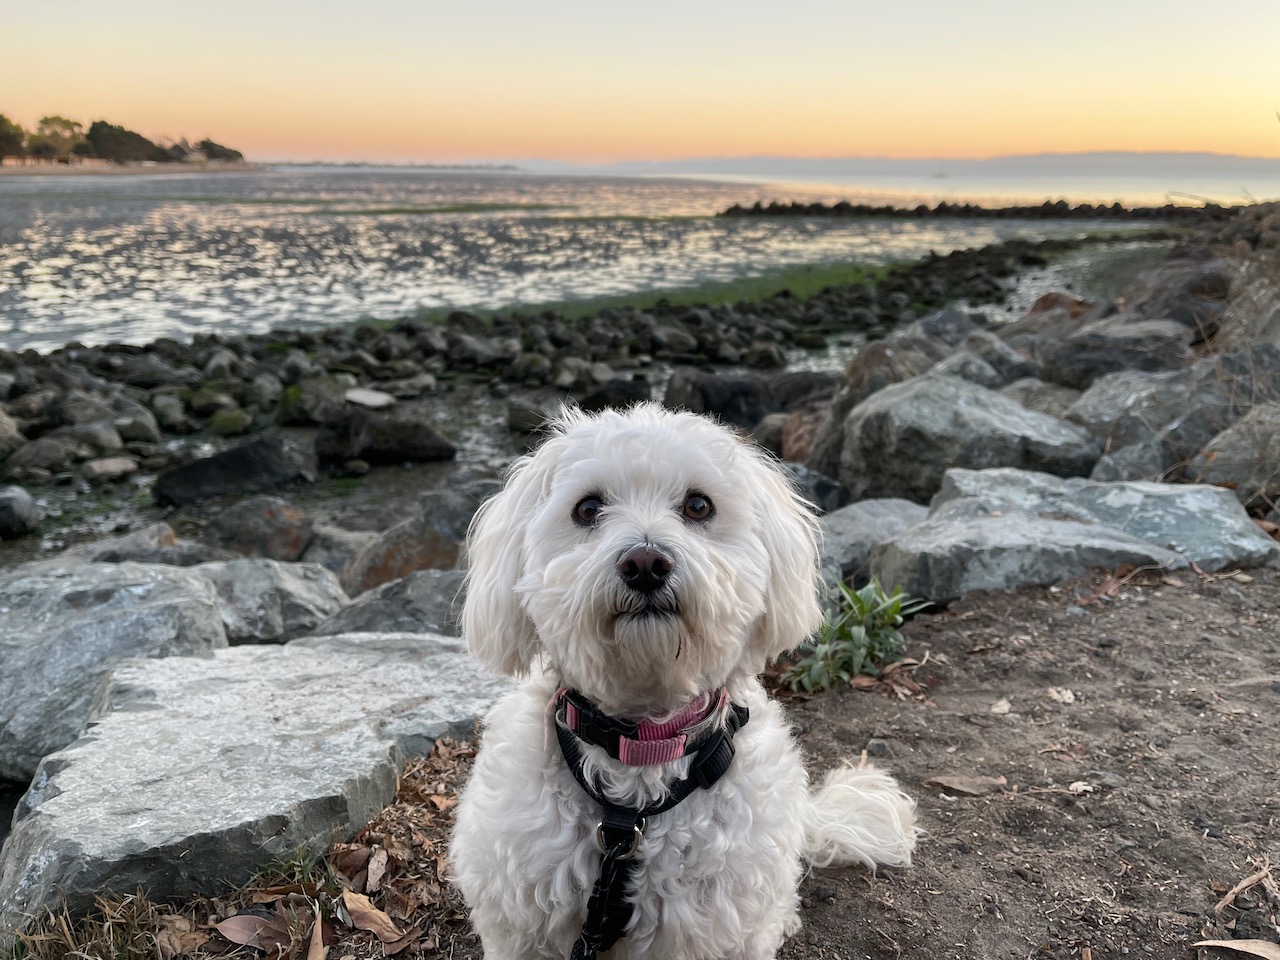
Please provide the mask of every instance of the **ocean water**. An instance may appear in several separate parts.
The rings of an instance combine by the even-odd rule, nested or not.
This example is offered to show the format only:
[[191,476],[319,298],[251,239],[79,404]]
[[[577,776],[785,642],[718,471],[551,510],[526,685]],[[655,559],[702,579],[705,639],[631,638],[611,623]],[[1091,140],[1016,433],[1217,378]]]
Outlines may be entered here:
[[572,176],[501,172],[447,172],[408,168],[284,167],[240,174],[70,175],[0,178],[0,348],[49,350],[67,342],[146,342],[162,336],[184,339],[201,332],[232,334],[283,328],[312,328],[441,308],[509,308],[735,280],[794,265],[855,261],[881,263],[1018,237],[1073,236],[1098,228],[1075,223],[859,221],[716,219],[713,214],[731,205],[779,198],[836,200],[863,196],[838,184],[769,183],[668,177]]

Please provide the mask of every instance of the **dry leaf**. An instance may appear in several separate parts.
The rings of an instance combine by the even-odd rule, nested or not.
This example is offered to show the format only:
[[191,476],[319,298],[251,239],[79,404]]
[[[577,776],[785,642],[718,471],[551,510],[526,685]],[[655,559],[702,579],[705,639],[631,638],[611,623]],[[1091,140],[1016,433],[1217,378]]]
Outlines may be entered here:
[[1243,953],[1266,960],[1280,960],[1280,944],[1267,941],[1252,939],[1242,939],[1240,940],[1209,940],[1197,942],[1193,946],[1197,948],[1206,947],[1211,947]]
[[323,928],[321,919],[318,910],[312,928],[306,960],[325,960],[328,951],[323,942]]
[[971,796],[981,796],[993,793],[1003,789],[1008,785],[1005,776],[996,777],[956,775],[935,777],[927,781],[927,785],[933,785],[955,793]]
[[396,954],[418,941],[422,933],[422,929],[418,927],[413,928],[400,939],[394,942],[384,943],[384,955],[389,956]]
[[172,960],[181,955],[182,951],[180,934],[171,929],[162,928],[153,933],[155,949],[160,960]]
[[1010,713],[1012,709],[1010,701],[1006,698],[1002,698],[991,705],[990,710],[991,713],[997,715],[1006,715]]
[[377,892],[381,885],[382,878],[385,873],[388,861],[388,854],[385,848],[376,847],[369,859],[367,869],[368,873],[365,884],[365,890],[369,893]]
[[207,932],[201,931],[194,931],[181,934],[179,940],[179,955],[184,955],[194,953],[205,945],[209,941],[210,936]]
[[374,933],[383,944],[396,942],[402,938],[403,934],[386,914],[372,904],[367,896],[344,889],[342,896],[343,903],[351,917],[352,925],[359,929]]
[[261,939],[261,934],[272,922],[270,918],[242,913],[228,918],[215,925],[215,929],[225,938],[233,943],[249,946],[259,949],[265,949]]
[[1074,692],[1068,688],[1058,688],[1054,687],[1047,690],[1047,694],[1050,700],[1062,704],[1071,704],[1075,702],[1076,698]]

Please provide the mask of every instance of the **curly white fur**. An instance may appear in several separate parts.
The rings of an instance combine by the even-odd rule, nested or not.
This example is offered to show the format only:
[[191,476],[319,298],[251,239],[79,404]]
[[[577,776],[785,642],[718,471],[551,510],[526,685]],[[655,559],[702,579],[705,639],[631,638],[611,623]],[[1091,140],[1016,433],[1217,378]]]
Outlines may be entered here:
[[[768,959],[798,926],[798,885],[803,862],[908,865],[915,840],[912,803],[889,775],[868,767],[833,771],[813,795],[784,714],[755,679],[767,662],[805,639],[818,625],[816,524],[811,512],[765,454],[709,420],[648,404],[591,417],[568,410],[540,449],[516,464],[503,491],[484,505],[471,528],[469,585],[462,623],[471,651],[494,669],[530,677],[496,704],[486,719],[482,748],[459,806],[450,859],[489,960],[564,959],[579,934],[600,860],[593,836],[601,811],[574,780],[547,728],[547,707],[559,687],[575,688],[613,716],[659,717],[722,685],[750,711],[750,722],[735,736],[736,758],[722,780],[650,820],[640,845],[631,896],[635,909],[626,935],[607,956],[613,958]],[[686,773],[690,761],[630,768],[587,746],[587,768],[614,802],[643,807]],[[620,556],[645,543],[663,549],[675,562],[669,579],[655,595],[660,613],[646,607],[617,571]],[[692,493],[710,500],[715,512],[702,522],[687,519],[682,508]],[[593,525],[574,521],[575,506],[590,496],[604,505]]]

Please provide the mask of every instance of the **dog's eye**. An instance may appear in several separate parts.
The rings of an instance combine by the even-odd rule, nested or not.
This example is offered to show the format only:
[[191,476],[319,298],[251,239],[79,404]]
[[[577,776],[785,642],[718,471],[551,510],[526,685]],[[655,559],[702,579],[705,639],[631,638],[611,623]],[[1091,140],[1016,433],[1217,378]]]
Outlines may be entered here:
[[573,520],[580,525],[592,526],[598,521],[604,505],[600,498],[595,496],[590,496],[579,502],[575,507],[573,513]]
[[695,493],[688,496],[684,502],[682,510],[684,517],[689,520],[697,522],[704,522],[710,519],[714,513],[714,506],[708,497]]

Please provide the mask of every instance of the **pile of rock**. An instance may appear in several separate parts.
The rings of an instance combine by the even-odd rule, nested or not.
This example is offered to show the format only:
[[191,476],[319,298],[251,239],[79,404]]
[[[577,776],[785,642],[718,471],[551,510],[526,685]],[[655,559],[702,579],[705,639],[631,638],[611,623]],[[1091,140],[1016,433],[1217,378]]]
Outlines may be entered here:
[[[209,526],[205,541],[183,541],[164,523],[0,573],[0,608],[9,612],[0,640],[0,780],[29,783],[0,857],[0,950],[33,911],[55,906],[62,893],[74,911],[86,908],[103,889],[145,886],[158,897],[183,896],[217,882],[245,880],[271,859],[324,848],[334,836],[354,831],[391,799],[404,757],[426,753],[439,735],[466,736],[507,682],[484,671],[463,652],[455,624],[464,575],[454,567],[475,500],[460,491],[423,496],[423,511],[384,533],[355,534],[323,526],[283,499],[261,497],[235,504]],[[434,535],[439,553],[424,554],[419,540]]]
[[[655,364],[780,370],[792,351],[824,348],[832,336],[878,338],[893,328],[956,298],[981,303],[1004,298],[1009,277],[1079,243],[1075,240],[1013,241],[976,251],[959,251],[892,268],[868,282],[830,289],[802,302],[784,293],[764,301],[690,309],[661,302],[649,310],[619,309],[575,319],[550,310],[537,316],[452,314],[442,324],[405,318],[389,328],[370,326],[314,332],[284,331],[238,338],[204,335],[187,344],[165,339],[143,346],[70,344],[50,354],[0,352],[0,463],[7,478],[28,487],[72,480],[101,486],[173,470],[210,444],[220,449],[248,434],[266,436],[227,464],[203,464],[192,474],[179,474],[155,486],[159,502],[179,504],[227,494],[264,491],[327,467],[358,473],[372,464],[452,459],[457,446],[437,430],[450,385],[460,380],[555,391],[592,407],[651,398],[653,386],[644,374]],[[313,427],[314,439],[292,446],[277,436],[281,427]],[[35,517],[28,510],[19,521],[0,523],[0,536],[21,535]]]
[[910,219],[966,218],[975,219],[1049,219],[1171,221],[1182,223],[1198,223],[1228,220],[1240,214],[1244,208],[1240,206],[1226,207],[1211,203],[1196,207],[1172,204],[1127,208],[1117,202],[1108,205],[1085,203],[1073,205],[1064,200],[1046,201],[1038,205],[1019,205],[991,208],[976,204],[941,201],[933,207],[921,204],[911,209],[889,205],[854,204],[844,200],[829,205],[821,202],[775,202],[766,203],[759,201],[750,206],[735,204],[718,215],[726,217],[765,216],[850,217]]
[[[1055,582],[1094,568],[1130,563],[1171,569],[1192,564],[1205,571],[1277,562],[1280,550],[1273,536],[1280,492],[1280,340],[1267,318],[1280,308],[1245,297],[1221,240],[1232,239],[1234,253],[1253,236],[1265,254],[1280,245],[1280,212],[1262,207],[1229,224],[1212,244],[1185,249],[1137,282],[1125,301],[1093,305],[1054,295],[1020,321],[988,330],[957,310],[939,311],[858,354],[850,361],[832,404],[815,417],[811,411],[793,416],[783,430],[813,435],[806,464],[847,488],[854,505],[827,518],[830,556],[858,558],[838,562],[842,575],[869,576],[943,603],[970,590]],[[884,498],[901,497],[920,505],[913,526],[881,529]],[[1238,327],[1242,302],[1254,306],[1253,336],[1233,336],[1235,349],[1224,349],[1218,335],[1230,312]]]

